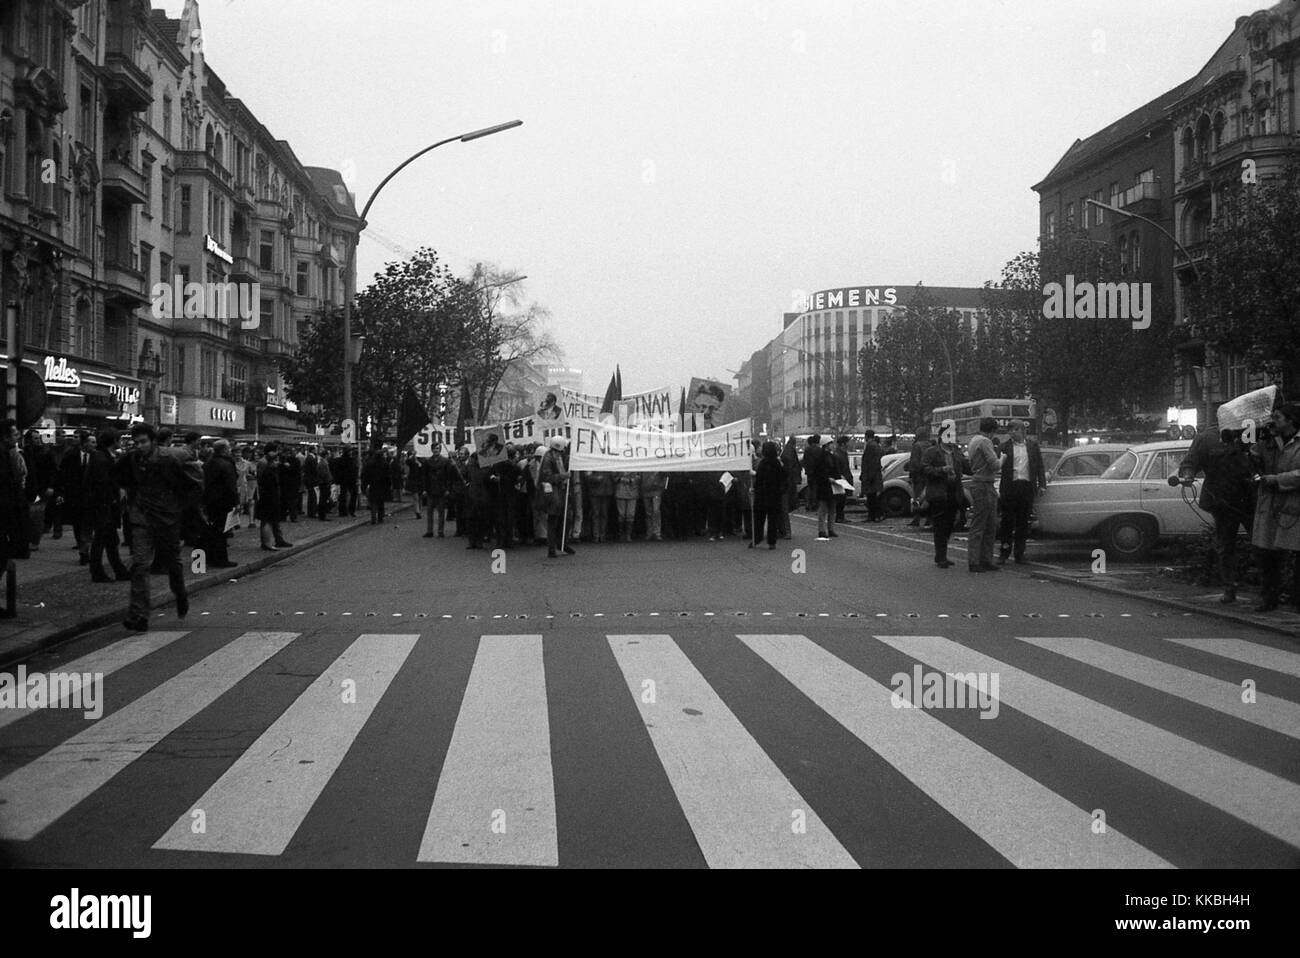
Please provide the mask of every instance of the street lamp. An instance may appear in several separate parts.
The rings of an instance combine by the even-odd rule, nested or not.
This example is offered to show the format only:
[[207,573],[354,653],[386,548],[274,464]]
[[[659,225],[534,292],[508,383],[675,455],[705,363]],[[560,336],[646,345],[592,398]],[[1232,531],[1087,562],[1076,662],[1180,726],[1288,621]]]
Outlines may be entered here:
[[1138,219],[1150,225],[1166,236],[1183,255],[1186,259],[1195,279],[1199,282],[1199,275],[1191,256],[1184,246],[1177,239],[1174,235],[1158,223],[1145,216],[1108,204],[1092,199],[1087,199],[1086,203],[1119,215]]
[[355,281],[353,274],[353,267],[361,233],[365,229],[367,215],[373,203],[385,185],[398,173],[416,159],[441,146],[454,141],[467,142],[522,125],[522,119],[508,122],[442,140],[415,153],[390,172],[378,185],[368,199],[360,215],[360,225],[349,246],[344,275],[345,295],[343,341],[343,419],[353,418],[352,399],[352,360],[351,323]]

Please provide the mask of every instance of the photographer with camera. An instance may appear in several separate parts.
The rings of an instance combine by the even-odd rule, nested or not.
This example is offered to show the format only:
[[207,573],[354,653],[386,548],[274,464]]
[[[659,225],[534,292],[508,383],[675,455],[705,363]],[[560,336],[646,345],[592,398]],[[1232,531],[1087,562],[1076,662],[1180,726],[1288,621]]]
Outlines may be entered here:
[[1293,574],[1291,599],[1300,612],[1300,539],[1300,408],[1300,404],[1288,403],[1273,411],[1271,421],[1262,429],[1259,440],[1251,450],[1251,459],[1258,473],[1259,492],[1254,517],[1252,542],[1258,551],[1263,581],[1262,602],[1254,611],[1263,612],[1275,610],[1279,604],[1283,560],[1288,552],[1293,554]]
[[1195,477],[1201,474],[1205,477],[1198,500],[1199,507],[1213,517],[1213,531],[1219,576],[1225,590],[1220,602],[1227,603],[1236,602],[1238,583],[1237,540],[1239,527],[1244,527],[1247,537],[1251,536],[1255,502],[1254,481],[1249,449],[1243,442],[1243,424],[1224,404],[1218,411],[1218,430],[1208,429],[1197,435],[1179,468],[1178,476],[1169,478],[1170,485],[1191,486]]

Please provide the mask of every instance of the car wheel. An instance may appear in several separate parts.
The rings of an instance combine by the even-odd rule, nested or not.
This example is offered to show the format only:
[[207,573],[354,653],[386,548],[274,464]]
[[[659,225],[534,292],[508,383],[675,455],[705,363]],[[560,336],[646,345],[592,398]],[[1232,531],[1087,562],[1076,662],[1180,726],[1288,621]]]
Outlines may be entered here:
[[1136,561],[1145,557],[1155,545],[1158,535],[1156,524],[1149,517],[1139,516],[1120,516],[1109,520],[1102,529],[1101,544],[1109,557],[1119,561]]
[[889,517],[894,518],[906,516],[910,510],[910,496],[898,489],[892,489],[885,492],[881,500],[884,513]]

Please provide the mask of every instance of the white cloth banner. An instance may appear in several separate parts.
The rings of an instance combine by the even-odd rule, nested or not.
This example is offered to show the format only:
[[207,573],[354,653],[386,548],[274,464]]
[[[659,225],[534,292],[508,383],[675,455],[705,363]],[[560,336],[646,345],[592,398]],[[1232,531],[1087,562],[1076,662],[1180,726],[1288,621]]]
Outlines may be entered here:
[[747,419],[708,430],[692,432],[675,432],[652,429],[630,429],[589,420],[576,423],[571,439],[570,468],[583,471],[643,472],[693,472],[750,471],[752,427]]
[[472,432],[473,444],[478,454],[480,466],[493,465],[505,458],[504,444],[509,443],[522,447],[534,442],[542,443],[551,436],[560,435],[570,438],[572,434],[572,426],[566,421],[539,418],[534,415],[500,424],[474,428]]
[[[620,425],[634,428],[652,423],[669,424],[676,414],[671,386],[662,388],[628,395],[615,403],[615,421]],[[563,387],[558,387],[560,406],[564,419],[600,421],[603,398],[579,393]]]

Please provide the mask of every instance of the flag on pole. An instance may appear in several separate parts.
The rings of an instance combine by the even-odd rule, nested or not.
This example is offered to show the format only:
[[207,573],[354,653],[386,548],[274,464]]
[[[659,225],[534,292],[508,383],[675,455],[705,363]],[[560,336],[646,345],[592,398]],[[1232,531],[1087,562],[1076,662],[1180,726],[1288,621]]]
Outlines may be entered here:
[[684,386],[681,391],[679,406],[679,417],[678,432],[686,432],[686,423],[685,419],[686,409],[686,392]]
[[468,424],[473,421],[472,399],[467,381],[462,381],[458,415],[455,430],[454,438],[455,444],[458,448],[469,442],[469,435]]
[[611,380],[604,397],[600,411],[600,416],[603,421],[607,415],[612,418],[615,412],[615,403],[620,399],[617,366],[616,371]]
[[399,415],[397,434],[397,446],[400,451],[424,426],[432,421],[426,410],[419,400],[412,387],[408,387],[404,395]]

